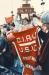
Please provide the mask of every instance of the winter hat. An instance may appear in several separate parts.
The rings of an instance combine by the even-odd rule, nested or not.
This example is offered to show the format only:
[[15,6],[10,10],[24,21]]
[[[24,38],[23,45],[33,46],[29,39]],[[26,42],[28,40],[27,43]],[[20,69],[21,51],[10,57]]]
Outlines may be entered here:
[[41,17],[43,23],[45,24],[49,24],[49,10],[48,12],[44,12]]

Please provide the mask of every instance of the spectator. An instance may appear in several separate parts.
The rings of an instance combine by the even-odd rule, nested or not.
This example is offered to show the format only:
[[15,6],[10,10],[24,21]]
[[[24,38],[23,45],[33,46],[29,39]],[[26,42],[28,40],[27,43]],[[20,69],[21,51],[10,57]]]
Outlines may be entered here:
[[[49,40],[48,42],[49,36],[49,28],[48,30],[49,25],[47,21],[48,16],[43,19],[47,18],[46,19],[46,21],[41,21],[43,22],[43,26],[42,26],[40,31],[39,32],[39,37],[41,41],[42,39],[43,49],[42,50],[40,62],[42,66],[43,74],[44,75],[49,75]],[[47,14],[43,15],[46,16],[46,15]]]

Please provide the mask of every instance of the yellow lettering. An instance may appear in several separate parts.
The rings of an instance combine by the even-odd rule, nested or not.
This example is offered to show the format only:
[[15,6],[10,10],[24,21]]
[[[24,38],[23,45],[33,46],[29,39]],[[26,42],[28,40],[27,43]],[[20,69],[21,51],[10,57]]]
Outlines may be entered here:
[[30,52],[29,47],[25,47],[25,52]]
[[26,38],[27,41],[31,41],[32,39],[30,35],[27,35]]
[[20,38],[16,38],[17,42],[17,43],[21,43],[21,39]]

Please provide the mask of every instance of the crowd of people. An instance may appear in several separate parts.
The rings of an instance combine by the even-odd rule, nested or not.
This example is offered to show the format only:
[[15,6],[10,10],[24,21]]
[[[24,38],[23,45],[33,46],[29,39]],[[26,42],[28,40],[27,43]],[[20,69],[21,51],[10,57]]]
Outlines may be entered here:
[[[40,48],[41,52],[40,50],[41,53],[39,53],[38,63],[40,66],[40,68],[37,68],[40,70],[37,70],[33,73],[36,75],[49,75],[49,23],[45,23],[41,20],[43,19],[41,19],[37,16],[34,14],[33,16],[32,14],[32,18],[31,16],[29,21],[26,17],[23,21],[22,23],[21,21],[21,23],[16,20],[12,21],[12,23],[7,23],[1,26],[0,27],[0,66],[4,66],[4,68],[1,67],[0,70],[0,75],[5,75],[8,74],[9,75],[9,73],[8,73],[10,69],[10,73],[11,73],[12,70],[14,74],[10,74],[10,75],[22,75],[22,71],[23,67],[22,63],[20,61],[15,49],[13,46],[14,45],[10,42],[13,40],[14,36],[13,37],[12,32],[20,32],[28,29],[33,27],[34,26],[38,26],[38,34],[40,42],[40,46],[41,44]],[[8,72],[6,72],[5,69],[6,67],[8,69]],[[5,71],[5,74],[3,72]],[[13,51],[14,49],[14,53]],[[41,71],[40,69],[41,67]]]

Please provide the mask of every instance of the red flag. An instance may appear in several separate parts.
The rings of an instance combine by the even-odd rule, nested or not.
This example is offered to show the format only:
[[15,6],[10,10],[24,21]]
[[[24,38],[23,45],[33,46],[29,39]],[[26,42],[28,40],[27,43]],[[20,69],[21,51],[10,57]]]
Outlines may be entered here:
[[37,59],[39,47],[38,34],[37,27],[32,27],[34,28],[28,29],[28,30],[16,33],[13,33],[13,34],[15,37],[15,41],[14,42],[17,48],[18,54],[20,57],[24,65],[25,64],[29,64],[33,66],[34,68],[37,64]]
[[23,71],[24,70],[22,75],[34,75],[34,71],[33,73],[32,69],[25,67],[24,67]]

